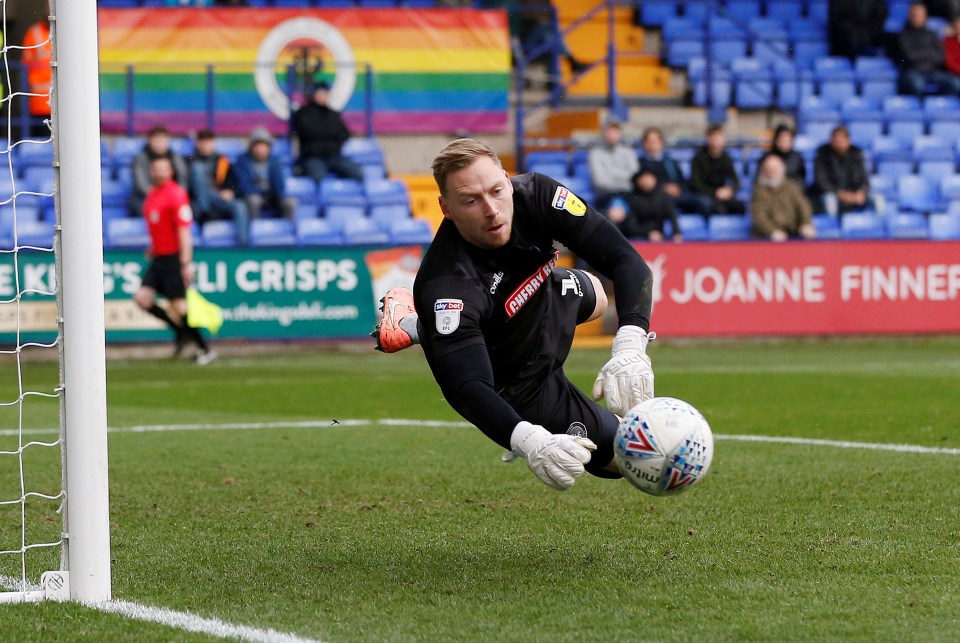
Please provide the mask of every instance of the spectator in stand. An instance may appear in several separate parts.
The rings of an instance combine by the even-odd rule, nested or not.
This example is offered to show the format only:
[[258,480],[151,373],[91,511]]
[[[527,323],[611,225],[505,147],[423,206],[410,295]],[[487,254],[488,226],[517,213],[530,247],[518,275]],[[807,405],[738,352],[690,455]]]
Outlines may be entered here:
[[329,106],[330,85],[326,82],[322,81],[313,86],[309,94],[309,101],[294,113],[292,124],[292,132],[298,137],[300,150],[300,165],[303,173],[319,183],[330,172],[342,178],[363,180],[363,169],[352,160],[342,155],[342,146],[352,136],[340,113]]
[[788,179],[784,162],[780,157],[772,154],[765,157],[760,166],[756,182],[753,188],[751,207],[752,228],[754,236],[775,241],[784,241],[790,238],[799,238],[810,239],[815,237],[815,230],[812,224],[812,210],[800,187],[794,182]]
[[841,124],[833,129],[830,141],[817,149],[814,165],[814,178],[811,188],[814,195],[823,211],[835,217],[850,211],[866,209],[868,201],[872,200],[874,209],[881,213],[883,208],[877,197],[870,199],[869,190],[869,177],[866,169],[862,152],[859,148],[851,144],[847,128]]
[[31,137],[46,138],[50,137],[50,131],[44,120],[49,119],[51,112],[49,96],[52,76],[52,51],[49,22],[47,17],[27,28],[22,43],[22,61],[27,73],[28,109],[31,119],[29,133]]
[[659,183],[655,174],[650,169],[642,169],[632,178],[633,192],[622,199],[615,200],[616,206],[612,204],[610,208],[610,218],[627,238],[641,238],[653,242],[662,242],[666,237],[665,225],[667,221],[671,222],[673,232],[673,240],[678,242],[683,240],[678,227],[674,202]]
[[251,132],[247,151],[238,157],[234,166],[238,195],[245,201],[250,219],[257,219],[266,209],[292,221],[297,205],[296,198],[286,196],[285,183],[286,176],[281,160],[271,153],[273,138],[265,128],[257,127]]
[[151,161],[156,158],[163,157],[170,159],[174,172],[174,180],[186,191],[189,187],[189,173],[187,164],[184,158],[170,148],[171,138],[169,131],[164,126],[155,126],[148,133],[146,143],[142,149],[134,158],[132,164],[132,172],[133,184],[128,202],[131,217],[138,217],[142,215],[143,202],[147,194],[153,187],[150,170]]
[[951,21],[950,28],[943,41],[945,57],[945,66],[948,71],[956,75],[960,76],[960,15]]
[[673,201],[675,207],[685,212],[700,213],[705,214],[709,211],[712,201],[709,197],[691,191],[678,163],[664,152],[664,139],[662,131],[655,127],[650,127],[644,131],[642,139],[643,148],[640,155],[640,171],[648,171],[653,173],[659,186]]
[[909,6],[907,23],[897,38],[901,56],[901,83],[902,91],[919,96],[927,94],[928,85],[932,84],[937,86],[940,92],[960,96],[960,78],[945,71],[945,56],[943,43],[937,34],[927,28],[927,8],[922,2],[914,1]]
[[883,48],[884,26],[889,14],[886,0],[831,0],[829,5],[828,30],[831,55],[844,56],[853,59],[859,56],[876,55],[877,50]]
[[631,193],[633,189],[631,178],[639,169],[639,162],[635,150],[622,142],[622,130],[620,121],[609,115],[604,124],[601,141],[589,151],[588,160],[591,181],[595,196],[594,206],[603,213],[613,198]]
[[213,220],[231,220],[235,223],[239,241],[245,245],[248,240],[249,217],[245,203],[237,197],[237,179],[231,163],[226,156],[216,153],[215,148],[215,133],[208,129],[198,131],[195,140],[195,154],[188,159],[190,193],[194,206],[195,219],[201,224]]
[[[806,184],[806,168],[803,156],[794,149],[794,132],[787,124],[781,124],[776,127],[773,135],[771,149],[763,155],[758,163],[758,168],[762,167],[764,162],[768,157],[773,156],[780,158],[785,167],[786,178],[797,184],[802,191]],[[758,179],[760,175],[758,171],[757,175]]]
[[714,124],[707,128],[707,143],[692,160],[691,183],[695,191],[710,198],[711,202],[708,214],[745,214],[746,205],[735,197],[740,187],[740,181],[731,156],[725,150],[726,141],[722,126]]

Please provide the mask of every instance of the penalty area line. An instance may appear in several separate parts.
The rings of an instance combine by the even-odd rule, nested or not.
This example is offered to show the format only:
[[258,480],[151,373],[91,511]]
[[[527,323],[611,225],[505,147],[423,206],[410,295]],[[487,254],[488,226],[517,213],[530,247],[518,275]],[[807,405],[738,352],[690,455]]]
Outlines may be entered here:
[[[143,605],[123,600],[116,599],[107,601],[78,603],[86,607],[106,613],[115,614],[135,620],[153,623],[185,631],[223,638],[228,638],[255,643],[322,643],[318,640],[305,638],[271,629],[264,629],[228,623],[214,618],[203,617],[191,613]],[[0,575],[0,586],[10,591],[40,591],[40,585],[29,582],[25,585],[22,580]]]

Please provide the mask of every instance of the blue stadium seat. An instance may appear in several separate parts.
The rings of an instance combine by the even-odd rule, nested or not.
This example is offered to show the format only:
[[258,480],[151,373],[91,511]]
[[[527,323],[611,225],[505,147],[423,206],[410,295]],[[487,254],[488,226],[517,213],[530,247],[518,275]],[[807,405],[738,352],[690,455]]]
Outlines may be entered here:
[[802,39],[811,40],[816,40],[823,39],[825,32],[825,26],[814,20],[807,18],[803,19],[790,20],[786,24],[789,35],[792,40]]
[[705,241],[709,239],[709,233],[705,217],[698,214],[678,214],[677,219],[678,227],[683,236],[686,241]]
[[960,215],[952,214],[936,213],[929,216],[928,224],[929,238],[940,240],[960,240]]
[[394,222],[411,218],[410,210],[406,205],[396,204],[390,204],[386,205],[375,205],[370,208],[370,218],[385,227]]
[[115,139],[110,147],[111,151],[110,156],[114,168],[126,167],[130,165],[133,159],[143,148],[146,142],[144,138],[135,138],[119,137]]
[[729,72],[722,70],[714,70],[709,87],[706,79],[693,82],[693,104],[697,106],[707,106],[710,102],[715,107],[724,107],[731,104],[732,85]]
[[12,230],[14,221],[35,221],[39,220],[39,208],[32,206],[22,207],[18,204],[15,210],[12,202],[4,205],[0,206],[0,228],[7,230]]
[[853,77],[853,66],[849,59],[845,57],[835,56],[824,56],[814,61],[812,68],[818,80],[833,78],[840,78],[847,79]]
[[825,40],[798,40],[794,41],[793,50],[794,60],[803,67],[812,67],[814,61],[829,55],[829,46]]
[[301,246],[342,246],[344,242],[340,226],[324,219],[302,219],[295,222],[297,244]]
[[376,160],[383,163],[383,152],[377,139],[370,137],[351,137],[344,145],[342,149],[342,154],[356,162],[361,163]]
[[[52,185],[54,178],[54,168],[51,166],[38,165],[40,166],[29,166],[23,171],[21,179],[18,186],[21,191],[39,191],[44,184],[48,184]],[[5,166],[6,158],[0,162]],[[7,170],[4,166],[3,170]]]
[[130,190],[129,186],[118,181],[102,181],[101,186],[102,207],[121,207],[125,205],[129,197]]
[[807,11],[808,19],[815,21],[824,26],[828,24],[829,14],[829,4],[828,0],[808,0],[807,5]]
[[960,174],[952,174],[941,177],[939,187],[939,193],[942,200],[949,202],[956,201],[960,201]]
[[763,40],[754,40],[752,47],[752,56],[763,62],[771,65],[776,64],[793,64],[790,57],[790,46],[787,40],[767,39]]
[[707,28],[711,36],[715,39],[720,39],[739,40],[745,42],[745,31],[731,19],[714,14],[707,16]]
[[874,80],[889,80],[896,81],[899,73],[895,65],[889,58],[880,56],[863,56],[856,58],[853,67],[858,81],[863,82]]
[[926,239],[929,235],[927,223],[926,219],[923,214],[896,212],[898,213],[888,214],[885,221],[887,228],[887,236],[892,239]]
[[692,39],[703,40],[705,32],[702,20],[698,21],[685,18],[674,18],[666,21],[663,25],[661,33],[663,39],[668,43],[680,39]]
[[195,147],[193,140],[187,137],[171,137],[170,142],[170,149],[174,152],[185,158],[189,157],[194,153]]
[[887,151],[875,152],[874,159],[875,173],[887,176],[897,181],[901,176],[913,175],[914,165],[912,154],[910,151],[904,150],[902,151]]
[[677,18],[677,11],[679,4],[673,0],[646,0],[639,5],[640,15],[640,23],[645,26],[652,27],[658,27],[663,26],[668,20]]
[[755,58],[738,58],[732,62],[731,68],[735,82],[735,104],[738,108],[747,109],[768,109],[773,102],[774,94],[774,88],[771,71],[767,65]]
[[932,181],[923,176],[917,175],[904,175],[897,178],[897,191],[899,205],[901,209],[917,212],[929,212],[938,208],[940,200],[938,189],[938,182]]
[[397,180],[391,180],[387,179],[378,181],[370,182],[365,184],[365,193],[370,206],[381,205],[392,205],[396,204],[409,205],[409,196],[405,182]]
[[362,206],[347,204],[339,205],[338,203],[324,207],[323,218],[329,222],[342,227],[348,221],[365,218],[366,214],[366,208]]
[[248,143],[246,139],[241,138],[219,137],[214,142],[216,152],[234,160],[243,153],[247,151]]
[[695,22],[699,24],[705,24],[708,17],[715,9],[715,4],[714,0],[686,0],[683,7],[683,14],[684,18]]
[[360,165],[365,182],[370,181],[378,180],[386,178],[386,169],[382,163],[362,163]]
[[296,245],[296,238],[292,221],[281,218],[261,218],[250,221],[250,245],[254,247],[283,247]]
[[942,139],[932,135],[923,135],[914,139],[911,143],[911,148],[916,160],[953,160],[953,142],[951,141]]
[[956,121],[952,120],[931,120],[928,126],[928,130],[930,135],[942,141],[960,141],[960,120]]
[[935,115],[946,115],[956,118],[960,118],[960,98],[954,96],[944,95],[931,95],[924,98],[922,102],[923,113],[929,118]]
[[144,249],[150,245],[150,238],[145,220],[139,217],[135,218],[121,218],[105,220],[105,236],[104,243],[106,247],[117,249]]
[[127,206],[102,206],[102,218],[104,222],[106,222],[112,219],[117,219],[129,217],[129,212]]
[[299,203],[306,204],[313,204],[317,203],[318,191],[318,187],[312,178],[305,176],[287,176],[285,179],[285,188],[287,196],[296,198]]
[[878,100],[882,100],[897,94],[897,79],[876,78],[871,79],[860,81],[860,96]]
[[920,160],[917,165],[917,174],[927,179],[927,181],[939,185],[940,181],[945,177],[953,175],[956,171],[956,163],[952,160]]
[[843,215],[840,222],[841,232],[841,238],[846,239],[883,239],[886,235],[885,227],[881,219],[872,212],[864,211],[866,212],[849,212]]
[[540,161],[532,163],[528,162],[526,168],[528,172],[535,172],[552,178],[558,181],[562,182],[567,178],[568,168],[566,162],[557,162]]
[[824,79],[819,81],[819,95],[835,105],[841,105],[857,95],[857,90],[855,82],[851,79],[830,78],[832,79]]
[[363,182],[351,179],[341,179],[329,177],[320,182],[318,194],[320,204],[325,207],[334,204],[348,204],[366,206],[366,199]]
[[320,207],[315,203],[310,204],[298,204],[294,212],[293,218],[295,223],[300,220],[309,219],[317,219],[320,215]]
[[667,41],[666,45],[665,60],[667,65],[674,68],[680,68],[687,67],[693,59],[704,57],[705,53],[705,46],[702,38],[678,38],[673,40]]
[[565,150],[534,150],[526,153],[525,158],[525,166],[529,168],[532,165],[537,165],[543,163],[559,163],[568,166],[570,161],[570,154]]
[[887,124],[887,133],[888,135],[901,141],[907,145],[911,145],[914,140],[924,134],[925,126],[920,113],[916,113],[912,115],[904,114],[898,114],[893,117],[888,117]]
[[881,116],[872,117],[865,115],[860,115],[846,120],[847,125],[852,143],[857,146],[865,150],[871,150],[875,140],[883,135],[884,124]]
[[770,18],[776,19],[786,24],[793,20],[802,19],[803,3],[796,0],[767,0],[766,7],[766,15]]
[[751,22],[752,20],[760,17],[762,8],[759,0],[727,0],[725,5],[728,15],[736,20],[749,23],[752,30],[756,31]]
[[375,222],[369,219],[364,218],[360,219],[355,219],[345,222],[343,229],[343,235],[345,243],[349,245],[383,245],[388,244],[390,240],[388,232],[384,230]]
[[728,64],[738,58],[746,57],[748,52],[748,46],[742,35],[736,36],[716,36],[711,42],[707,50],[709,59],[715,64]]
[[827,214],[818,214],[813,216],[813,224],[816,231],[816,237],[819,239],[840,239],[840,226],[838,220],[832,216]]
[[396,244],[429,244],[433,238],[433,232],[429,222],[423,219],[413,218],[397,220],[390,223],[388,228],[391,243]]
[[720,215],[716,214],[709,217],[708,222],[708,230],[710,239],[716,241],[739,241],[751,239],[751,222],[749,217],[745,215]]
[[885,98],[882,102],[882,107],[884,112],[887,116],[900,115],[911,115],[922,114],[922,108],[920,99],[915,96],[897,95]]
[[882,195],[888,201],[895,201],[897,185],[896,179],[890,176],[881,174],[874,174],[869,177],[870,193]]
[[48,142],[43,143],[27,140],[19,144],[16,149],[18,150],[18,161],[25,169],[31,167],[52,167],[53,161],[53,150],[52,143]]
[[888,136],[880,136],[873,141],[872,150],[875,154],[883,152],[905,152],[910,151],[908,144],[898,139]]
[[800,134],[811,139],[822,143],[827,142],[830,138],[832,129],[835,127],[835,122],[825,121],[802,122],[799,130]]
[[215,220],[206,222],[201,228],[201,239],[203,247],[236,247],[238,244],[238,236],[235,222],[230,220]]

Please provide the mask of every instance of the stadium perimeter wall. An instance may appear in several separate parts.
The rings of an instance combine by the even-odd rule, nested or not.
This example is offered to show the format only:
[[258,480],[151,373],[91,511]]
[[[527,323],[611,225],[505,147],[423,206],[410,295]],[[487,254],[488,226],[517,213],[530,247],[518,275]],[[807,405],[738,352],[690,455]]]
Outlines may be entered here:
[[[960,333],[960,242],[902,241],[812,241],[780,244],[761,242],[727,243],[635,244],[655,273],[653,325],[665,338],[689,337]],[[224,321],[217,338],[245,340],[349,339],[365,337],[374,324],[380,295],[395,286],[411,286],[424,249],[418,246],[385,248],[311,248],[197,249],[196,289],[221,309]],[[169,331],[131,301],[147,265],[140,251],[106,251],[104,265],[107,341],[114,342],[169,341]],[[19,284],[26,292],[19,306],[21,341],[49,341],[56,334],[56,306],[29,292],[53,289],[54,269],[49,253],[20,252]],[[0,343],[14,344],[18,326],[16,306],[0,306]],[[11,300],[17,283],[9,255],[0,257],[0,299]]]

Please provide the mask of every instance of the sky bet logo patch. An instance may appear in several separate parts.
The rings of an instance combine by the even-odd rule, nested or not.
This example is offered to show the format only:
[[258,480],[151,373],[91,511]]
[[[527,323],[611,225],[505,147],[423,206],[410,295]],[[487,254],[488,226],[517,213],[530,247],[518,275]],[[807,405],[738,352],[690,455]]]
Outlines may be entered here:
[[436,320],[436,327],[438,332],[443,335],[447,335],[452,333],[458,328],[460,321],[460,314],[463,309],[463,304],[462,300],[456,299],[438,299],[435,303],[434,307]]
[[552,201],[552,207],[559,210],[564,210],[573,215],[578,216],[582,216],[586,211],[586,205],[575,195],[566,188],[562,186],[558,186]]

